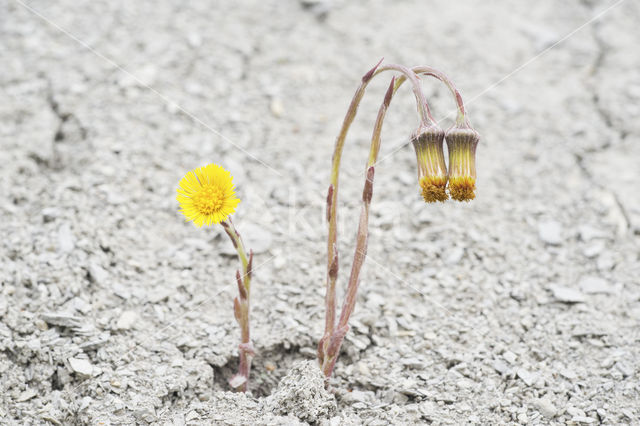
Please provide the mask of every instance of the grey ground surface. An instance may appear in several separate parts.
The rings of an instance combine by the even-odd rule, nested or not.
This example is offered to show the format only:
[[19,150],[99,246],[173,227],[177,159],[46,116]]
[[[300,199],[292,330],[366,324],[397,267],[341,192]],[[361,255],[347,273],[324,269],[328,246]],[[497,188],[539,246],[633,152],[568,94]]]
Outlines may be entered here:
[[[0,424],[109,424],[156,423],[177,424],[483,424],[638,424],[640,416],[640,171],[640,4],[636,1],[366,1],[88,1],[0,0]],[[432,65],[448,73],[463,92],[473,125],[483,135],[478,151],[478,190],[475,202],[425,205],[419,197],[413,149],[405,145],[417,122],[411,91],[402,87],[388,112],[373,198],[369,249],[357,305],[329,393],[312,358],[322,330],[326,248],[324,206],[333,143],[348,104],[362,74],[383,56],[387,62]],[[220,228],[199,229],[184,223],[174,198],[177,182],[186,171],[213,161],[232,171],[242,202],[234,219],[247,244],[256,251],[251,326],[256,350],[250,396],[229,393],[226,382],[236,368],[239,332],[231,311],[237,260]],[[369,138],[375,114],[391,74],[372,82],[344,152],[339,212],[342,292],[349,267]],[[453,105],[448,93],[434,81],[424,79],[425,90],[443,127],[450,125]],[[614,4],[599,20],[579,27]]]

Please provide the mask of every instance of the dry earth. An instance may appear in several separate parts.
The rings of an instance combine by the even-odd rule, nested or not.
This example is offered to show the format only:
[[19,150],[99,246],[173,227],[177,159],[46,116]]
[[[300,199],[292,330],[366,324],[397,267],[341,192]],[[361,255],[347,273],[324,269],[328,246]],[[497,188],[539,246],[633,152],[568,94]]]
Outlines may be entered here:
[[[636,1],[361,1],[88,1],[0,0],[0,416],[2,424],[371,424],[640,424],[640,172],[640,3]],[[463,91],[472,122],[483,138],[478,150],[479,187],[475,202],[425,205],[419,197],[413,149],[405,144],[417,123],[411,91],[403,87],[388,112],[373,202],[369,251],[356,310],[330,392],[325,391],[313,355],[322,330],[325,259],[324,202],[334,139],[349,101],[363,73],[383,56],[387,62],[438,67],[448,73]],[[220,163],[234,174],[242,202],[234,218],[248,245],[256,250],[252,321],[256,349],[250,396],[227,392],[226,381],[236,368],[239,333],[232,314],[236,260],[219,228],[199,229],[183,222],[174,199],[176,184],[185,171],[210,162]],[[340,203],[341,285],[346,280],[371,125],[390,74],[373,82],[345,150]],[[425,78],[425,90],[444,128],[450,124],[453,104],[444,88]]]

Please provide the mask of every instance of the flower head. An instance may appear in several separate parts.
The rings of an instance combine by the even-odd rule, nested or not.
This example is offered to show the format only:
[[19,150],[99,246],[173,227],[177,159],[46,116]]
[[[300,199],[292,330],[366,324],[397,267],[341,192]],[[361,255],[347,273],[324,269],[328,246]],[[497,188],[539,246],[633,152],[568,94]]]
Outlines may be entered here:
[[475,198],[476,169],[475,164],[476,148],[479,140],[479,136],[477,132],[466,125],[459,127],[455,127],[447,131],[446,138],[449,154],[449,190],[452,198],[458,201],[469,201]]
[[223,168],[215,164],[210,164],[203,167],[197,168],[187,173],[180,181],[176,199],[180,203],[181,211],[185,216],[187,221],[193,221],[196,226],[200,227],[206,224],[208,226],[219,223],[226,220],[228,216],[234,212],[240,200],[236,198],[231,174]]
[[416,154],[418,166],[418,177],[421,188],[421,192],[425,202],[445,201],[449,198],[446,191],[447,179],[447,169],[445,164],[443,148],[444,132],[439,128],[431,126],[427,127],[421,126],[412,137],[412,141]]

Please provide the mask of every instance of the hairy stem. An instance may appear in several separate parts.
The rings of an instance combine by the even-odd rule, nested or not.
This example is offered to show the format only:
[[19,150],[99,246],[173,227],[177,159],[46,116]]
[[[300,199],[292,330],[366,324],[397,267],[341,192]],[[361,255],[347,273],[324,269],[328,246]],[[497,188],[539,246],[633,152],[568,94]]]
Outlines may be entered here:
[[380,147],[382,126],[386,112],[397,87],[395,77],[393,77],[382,104],[379,109],[374,127],[366,171],[366,177],[362,197],[362,206],[356,239],[356,245],[352,267],[345,298],[343,303],[340,317],[337,327],[329,338],[323,359],[322,368],[326,378],[330,377],[334,367],[344,338],[348,329],[348,321],[355,308],[356,298],[359,282],[359,276],[366,256],[368,237],[368,226],[369,210],[373,193],[373,187],[375,171],[375,167]]
[[[431,76],[436,78],[445,84],[451,92],[455,100],[457,108],[456,124],[459,125],[468,124],[464,104],[461,95],[452,81],[442,72],[434,68],[427,66],[416,66],[411,69],[414,73],[419,75],[422,74]],[[406,78],[402,75],[398,80],[397,84],[401,85]]]
[[237,252],[242,268],[242,275],[239,270],[236,273],[236,280],[238,288],[238,295],[234,300],[234,314],[241,330],[241,342],[239,345],[239,368],[238,372],[230,381],[230,385],[244,392],[248,390],[249,377],[252,359],[255,354],[250,339],[250,320],[249,316],[250,310],[250,283],[252,274],[253,252],[250,251],[248,257],[242,239],[232,222],[230,218],[226,221],[221,222],[223,228],[231,240]]
[[404,80],[409,79],[412,83],[417,105],[421,120],[425,124],[435,123],[431,115],[420,84],[416,75],[407,68],[399,65],[390,64],[380,67],[382,60],[361,78],[362,80],[351,101],[335,144],[334,153],[332,158],[331,181],[327,196],[327,220],[329,224],[327,251],[328,255],[325,305],[326,313],[324,334],[318,345],[318,355],[320,363],[324,363],[324,355],[327,350],[330,335],[334,332],[336,312],[336,284],[339,266],[339,259],[337,247],[337,207],[339,174],[342,152],[348,131],[357,113],[358,107],[368,84],[374,76],[383,71],[397,71],[403,74]]
[[[456,120],[457,125],[468,124],[462,97],[451,80],[443,73],[431,67],[425,66],[420,66],[410,69],[397,65],[388,65],[380,66],[381,61],[363,76],[362,80],[351,101],[335,144],[332,160],[331,182],[328,191],[326,213],[329,228],[327,248],[328,260],[325,302],[326,314],[324,334],[318,345],[318,357],[327,378],[331,374],[337,353],[334,349],[336,345],[338,350],[346,332],[343,328],[347,323],[355,302],[355,294],[357,290],[357,279],[367,251],[356,251],[346,300],[347,310],[343,304],[340,323],[336,328],[336,284],[339,266],[338,261],[337,236],[337,213],[338,187],[341,158],[347,134],[354,119],[368,83],[381,72],[388,71],[397,71],[401,73],[393,85],[391,97],[406,80],[411,80],[421,122],[425,125],[437,125],[432,117],[416,74],[424,74],[435,77],[444,83],[452,93],[455,99],[458,112]],[[379,131],[382,125],[381,121],[376,123],[367,169],[367,177],[369,177],[369,169],[375,165],[380,145]],[[368,224],[360,222],[359,229]],[[329,352],[333,352],[333,359],[329,359]],[[368,206],[364,210],[368,219]],[[353,292],[352,302],[348,297]],[[359,231],[357,239],[361,240]],[[360,256],[363,260],[358,264]],[[363,242],[366,247],[366,237]],[[378,131],[378,138],[374,136]]]

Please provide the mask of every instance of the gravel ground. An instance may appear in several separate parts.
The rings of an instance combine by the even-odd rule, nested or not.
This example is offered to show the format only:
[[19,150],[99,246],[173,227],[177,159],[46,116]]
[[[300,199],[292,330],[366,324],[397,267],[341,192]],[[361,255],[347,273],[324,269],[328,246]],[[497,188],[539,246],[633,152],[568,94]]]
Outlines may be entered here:
[[[0,0],[0,197],[0,423],[5,424],[448,424],[640,424],[640,201],[638,191],[640,152],[640,3],[632,0],[506,2],[285,0],[243,1],[94,1]],[[448,73],[463,91],[473,125],[480,133],[477,199],[471,203],[424,204],[419,196],[413,149],[405,144],[417,124],[411,91],[403,87],[387,115],[372,207],[369,252],[355,314],[328,392],[313,358],[323,324],[326,225],[323,216],[333,142],[360,76],[383,56],[387,62],[432,65]],[[232,171],[242,202],[234,219],[248,246],[256,251],[251,328],[256,349],[250,396],[229,392],[226,382],[236,369],[239,332],[232,315],[236,258],[220,227],[199,229],[183,222],[174,197],[178,180],[188,170],[213,161]],[[340,213],[341,286],[348,272],[370,131],[389,76],[373,81],[344,151]],[[454,105],[442,86],[425,79],[426,93],[443,127],[450,125]]]

